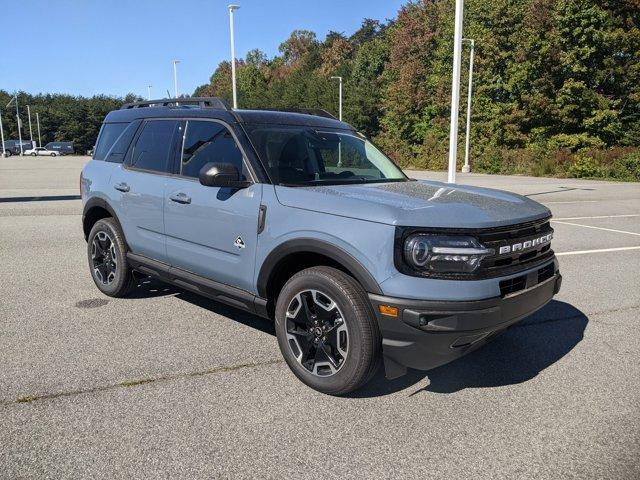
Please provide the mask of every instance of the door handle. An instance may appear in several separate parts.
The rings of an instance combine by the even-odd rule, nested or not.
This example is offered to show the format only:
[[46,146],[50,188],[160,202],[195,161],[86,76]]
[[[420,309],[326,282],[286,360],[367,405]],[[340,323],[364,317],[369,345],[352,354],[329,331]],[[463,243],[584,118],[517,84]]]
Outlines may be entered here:
[[175,194],[170,195],[169,199],[174,202],[182,204],[190,204],[191,202],[191,197],[190,197],[184,193],[180,192]]
[[130,188],[128,184],[124,182],[122,182],[115,184],[114,187],[117,190],[123,192],[129,192],[130,190]]

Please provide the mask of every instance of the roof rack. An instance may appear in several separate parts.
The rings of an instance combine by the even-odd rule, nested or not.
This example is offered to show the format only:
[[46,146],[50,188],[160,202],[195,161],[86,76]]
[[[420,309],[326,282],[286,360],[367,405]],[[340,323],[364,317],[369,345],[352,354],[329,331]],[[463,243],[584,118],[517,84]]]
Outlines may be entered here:
[[258,110],[262,110],[284,112],[297,113],[317,116],[339,120],[335,116],[326,110],[319,108],[266,108],[264,109],[256,109]]
[[216,97],[187,97],[183,98],[168,98],[128,103],[122,106],[121,109],[129,109],[149,107],[185,106],[191,105],[200,107],[201,108],[209,108],[229,110],[229,107],[223,98]]

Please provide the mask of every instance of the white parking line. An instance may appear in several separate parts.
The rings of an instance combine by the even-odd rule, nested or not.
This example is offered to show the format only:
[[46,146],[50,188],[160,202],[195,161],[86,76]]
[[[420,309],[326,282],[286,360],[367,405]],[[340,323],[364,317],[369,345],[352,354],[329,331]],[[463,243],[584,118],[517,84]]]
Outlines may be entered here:
[[553,222],[566,225],[576,226],[593,229],[611,232],[627,234],[636,236],[640,236],[640,233],[626,231],[601,227],[592,226],[573,223],[555,220],[551,220]]
[[571,217],[567,217],[554,219],[551,221],[559,221],[574,220],[593,219],[616,218],[639,217],[640,217],[640,214],[622,214],[618,215],[609,215],[593,216]]
[[640,250],[640,246],[636,246],[632,247],[623,247],[602,249],[590,250],[576,251],[562,252],[556,253],[556,256],[564,256],[573,255],[588,254],[610,252],[622,251],[635,250]]

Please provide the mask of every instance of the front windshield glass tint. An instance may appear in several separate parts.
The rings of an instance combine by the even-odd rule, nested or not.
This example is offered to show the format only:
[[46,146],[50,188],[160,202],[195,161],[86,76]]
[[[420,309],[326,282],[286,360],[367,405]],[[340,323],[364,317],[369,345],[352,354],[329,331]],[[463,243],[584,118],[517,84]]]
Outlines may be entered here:
[[298,126],[248,125],[247,131],[274,183],[294,186],[401,181],[407,181],[406,177],[398,167],[365,138],[351,131],[345,130],[320,129]]

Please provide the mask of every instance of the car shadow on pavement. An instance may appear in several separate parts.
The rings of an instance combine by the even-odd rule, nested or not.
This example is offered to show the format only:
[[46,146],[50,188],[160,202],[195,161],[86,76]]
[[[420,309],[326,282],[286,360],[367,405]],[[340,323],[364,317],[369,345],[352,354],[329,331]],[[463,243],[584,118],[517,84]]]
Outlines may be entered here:
[[444,394],[454,393],[467,388],[489,388],[516,384],[528,381],[569,353],[582,340],[588,321],[587,316],[575,307],[564,302],[554,300],[542,309],[514,326],[492,342],[472,353],[453,362],[425,372],[411,370],[404,376],[392,381],[387,381],[381,368],[372,381],[362,389],[353,394],[358,397],[369,397],[390,394],[410,387],[427,377],[430,384],[411,393],[430,392]]
[[275,336],[275,330],[272,322],[258,316],[199,295],[149,277],[146,277],[139,280],[137,285],[127,297],[130,299],[141,299],[171,295],[181,300],[185,301],[216,314],[229,318],[237,322],[273,336]]

